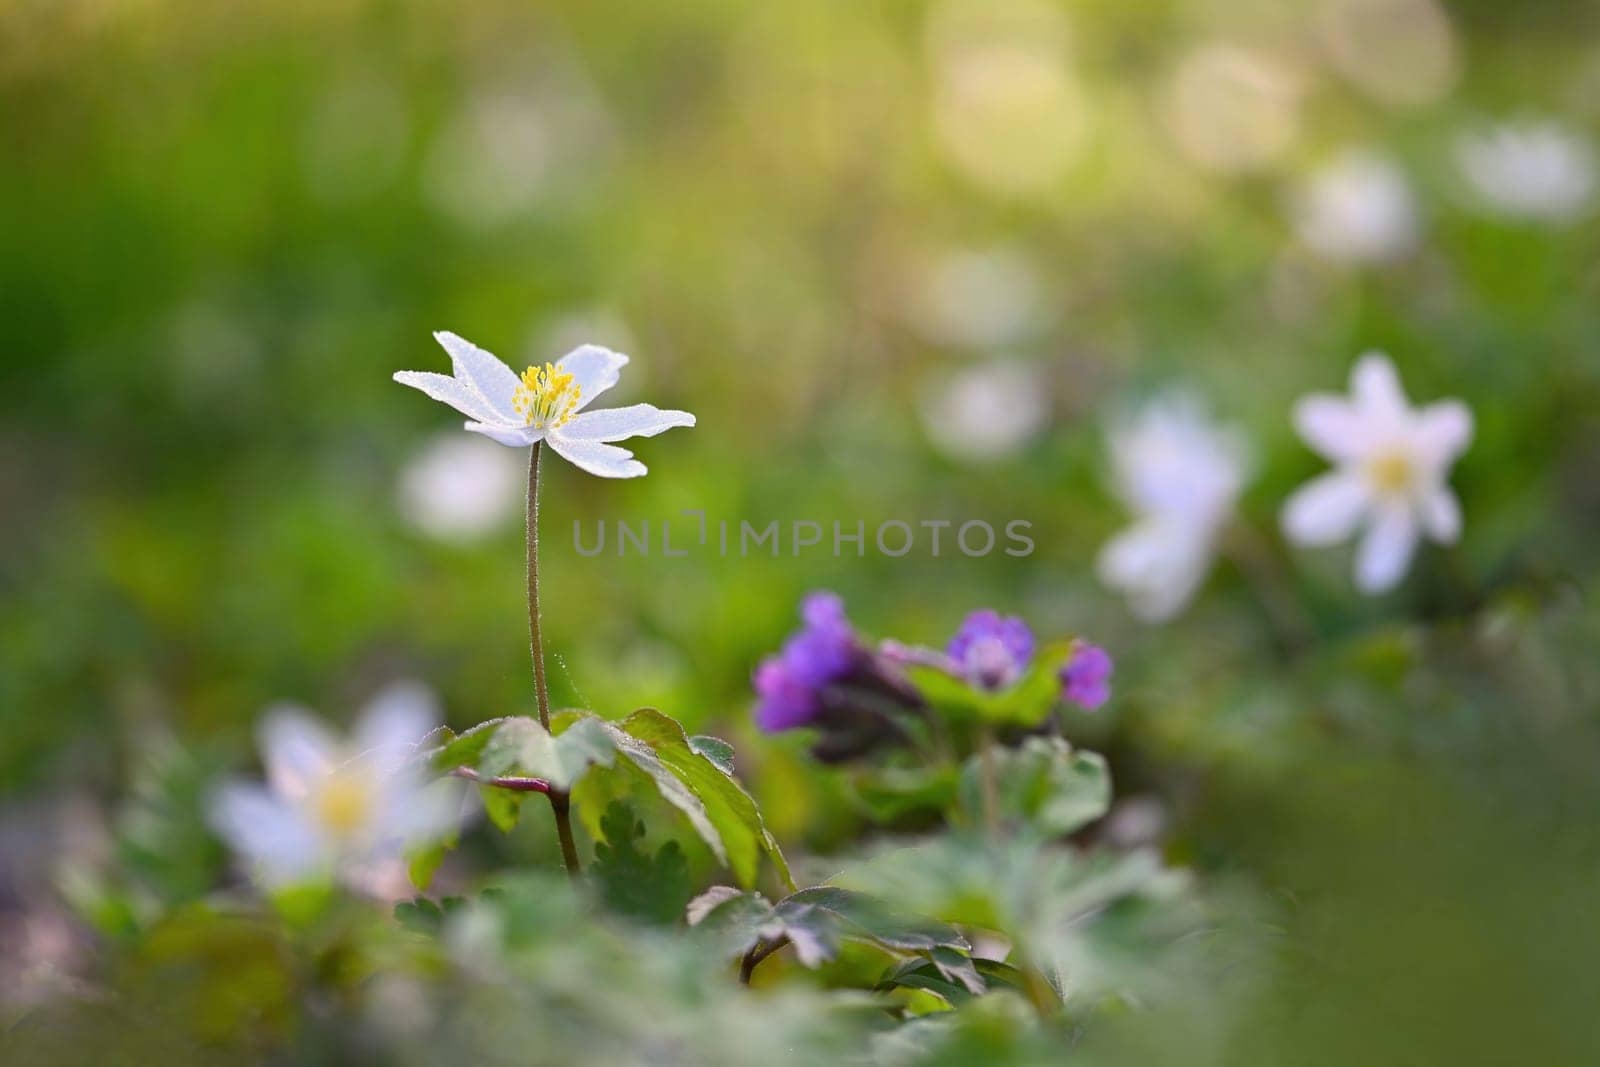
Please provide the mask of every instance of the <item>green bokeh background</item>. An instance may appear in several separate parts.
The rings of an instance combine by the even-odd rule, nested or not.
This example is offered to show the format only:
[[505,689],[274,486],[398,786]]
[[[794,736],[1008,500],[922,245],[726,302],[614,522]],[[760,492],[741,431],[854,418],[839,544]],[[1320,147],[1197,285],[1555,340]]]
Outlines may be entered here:
[[[1025,614],[1041,633],[1086,633],[1117,656],[1117,698],[1068,732],[1110,756],[1120,793],[1155,796],[1169,813],[1168,856],[1281,901],[1282,978],[1241,1014],[1223,1062],[1583,1062],[1594,1053],[1600,674],[1592,583],[1600,563],[1600,229],[1592,215],[1544,226],[1480,212],[1456,167],[1455,137],[1484,119],[1534,114],[1600,133],[1600,16],[1565,1],[1388,5],[1441,15],[1451,72],[1426,100],[1382,99],[1327,48],[1324,5],[1248,0],[969,5],[880,2],[178,4],[145,2],[0,5],[0,800],[22,813],[71,797],[109,806],[152,737],[172,736],[244,767],[262,708],[289,699],[345,721],[386,681],[419,677],[437,689],[452,726],[532,710],[517,517],[467,544],[430,539],[396,508],[400,472],[459,417],[389,379],[395,369],[446,369],[429,331],[453,329],[521,367],[589,339],[633,354],[616,399],[692,409],[700,424],[637,444],[648,478],[608,483],[552,462],[545,484],[545,623],[556,701],[615,717],[647,704],[735,741],[742,771],[786,846],[829,851],[861,828],[833,779],[748,725],[750,670],[789,630],[799,594],[836,588],[865,632],[936,644],[979,605]],[[1390,351],[1415,399],[1459,396],[1475,409],[1478,436],[1453,477],[1467,517],[1459,546],[1425,548],[1399,592],[1371,600],[1352,591],[1347,551],[1291,551],[1277,534],[1276,509],[1320,464],[1293,436],[1287,411],[1305,391],[1339,389],[1359,351]],[[1127,518],[1107,486],[1102,432],[1113,412],[1171,382],[1193,387],[1252,436],[1258,471],[1242,502],[1249,568],[1224,558],[1181,620],[1148,628],[1093,579],[1094,552]],[[572,523],[681,520],[684,508],[732,521],[1030,520],[1031,557],[791,555],[579,556]],[[1173,71],[1212,41],[1269,56],[1293,88],[1292,135],[1270,161],[1243,174],[1207,169],[1174,133]],[[1383,265],[1328,264],[1297,239],[1289,205],[1303,179],[1347,147],[1387,153],[1412,182],[1421,224],[1415,250]],[[991,38],[1003,50],[1041,48],[1069,79],[1042,126],[1073,147],[1026,188],[1008,187],[982,159],[1028,176],[1029,145],[963,113],[947,50]],[[992,461],[935,448],[922,398],[957,369],[1016,360],[1038,370],[1050,417],[1037,435]],[[947,326],[980,318],[991,295],[929,281],[963,253],[1023,263],[1033,295],[1024,325],[995,340]],[[1180,1014],[1145,1026],[1136,1015],[1099,1039],[1151,1063],[1190,1032]],[[1283,603],[1306,633],[1286,639]]]

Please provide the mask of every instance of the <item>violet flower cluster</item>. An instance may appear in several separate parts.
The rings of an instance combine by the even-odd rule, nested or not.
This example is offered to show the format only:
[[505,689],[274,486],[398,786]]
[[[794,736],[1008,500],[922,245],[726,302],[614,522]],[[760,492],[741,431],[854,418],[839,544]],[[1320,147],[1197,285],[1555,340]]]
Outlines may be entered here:
[[811,753],[823,762],[836,762],[859,756],[886,744],[904,741],[910,732],[910,722],[926,715],[925,703],[888,657],[862,643],[846,617],[842,600],[832,593],[811,593],[801,602],[802,629],[790,637],[779,654],[764,660],[753,677],[758,699],[755,715],[758,726],[770,732],[809,726],[820,731]]
[[[886,642],[874,649],[860,639],[846,617],[842,600],[832,593],[808,594],[801,606],[802,629],[791,636],[778,654],[763,660],[754,675],[756,725],[769,733],[810,726],[823,732],[815,751],[820,758],[845,759],[901,733],[901,716],[925,714],[925,703],[900,670],[910,664],[937,667],[982,692],[1000,692],[1016,684],[1034,664],[1037,641],[1024,620],[985,609],[969,614],[943,652]],[[1109,699],[1112,659],[1101,647],[1079,640],[1058,674],[1060,700],[1091,712]]]
[[[1021,677],[1034,660],[1035,640],[1031,628],[1018,616],[1002,616],[990,609],[981,609],[968,615],[947,647],[945,655],[950,671],[976,688],[988,691],[998,691],[1009,687]],[[1069,660],[1060,670],[1061,700],[1089,711],[1098,710],[1109,698],[1113,661],[1104,648],[1078,640]]]

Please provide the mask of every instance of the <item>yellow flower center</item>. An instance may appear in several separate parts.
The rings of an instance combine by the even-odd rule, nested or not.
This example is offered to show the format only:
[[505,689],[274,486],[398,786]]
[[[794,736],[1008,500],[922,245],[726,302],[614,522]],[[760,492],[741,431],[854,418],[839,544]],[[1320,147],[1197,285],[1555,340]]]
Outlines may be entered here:
[[540,429],[552,429],[565,424],[570,418],[581,396],[581,387],[577,385],[571,373],[559,370],[553,364],[547,363],[541,367],[529,366],[522,375],[521,382],[514,393],[513,405],[518,414],[524,417],[527,425]]
[[365,826],[371,813],[372,799],[370,785],[362,776],[345,772],[335,772],[322,783],[313,800],[313,814],[322,827],[335,837],[350,837]]
[[1400,494],[1406,492],[1411,487],[1414,477],[1413,466],[1408,456],[1398,452],[1389,452],[1378,455],[1370,461],[1368,471],[1372,482],[1380,492],[1388,494]]

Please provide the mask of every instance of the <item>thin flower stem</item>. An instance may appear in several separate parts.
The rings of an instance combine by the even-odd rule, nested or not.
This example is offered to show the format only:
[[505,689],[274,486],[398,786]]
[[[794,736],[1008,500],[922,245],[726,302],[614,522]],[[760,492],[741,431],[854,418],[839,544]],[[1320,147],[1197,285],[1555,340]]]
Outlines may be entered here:
[[541,440],[532,445],[529,462],[527,501],[526,554],[530,647],[536,687],[539,722],[548,732],[550,725],[549,701],[542,645],[539,573],[539,474],[542,446]]
[[[549,700],[542,644],[539,581],[538,533],[539,529],[539,472],[543,441],[532,444],[529,462],[527,508],[526,547],[530,648],[535,680],[539,720],[548,732],[550,726]],[[570,876],[577,879],[581,870],[571,824],[569,795],[564,791],[547,788],[543,791],[550,801],[565,866]]]
[[992,750],[994,743],[993,731],[987,726],[983,726],[979,738],[979,751],[984,827],[992,839],[998,829],[998,811],[997,774]]

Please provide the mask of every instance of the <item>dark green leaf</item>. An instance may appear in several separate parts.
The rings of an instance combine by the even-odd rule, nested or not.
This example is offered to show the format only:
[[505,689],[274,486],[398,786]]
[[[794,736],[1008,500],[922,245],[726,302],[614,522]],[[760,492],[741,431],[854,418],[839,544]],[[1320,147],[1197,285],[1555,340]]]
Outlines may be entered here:
[[686,859],[677,841],[666,841],[652,856],[638,850],[637,841],[645,835],[644,825],[637,821],[631,808],[619,802],[608,807],[600,822],[605,839],[595,845],[596,860],[589,868],[589,875],[596,882],[607,905],[614,911],[660,925],[675,922],[683,913],[693,890]]
[[[793,884],[780,848],[766,829],[753,799],[742,786],[711,758],[695,749],[677,721],[654,709],[642,709],[615,725],[617,747],[649,774],[667,798],[689,816],[696,829],[722,861],[730,867],[741,886],[754,884],[762,854],[769,856],[785,884]],[[657,771],[665,771],[682,789],[665,782]],[[695,802],[690,804],[679,794],[683,792]],[[652,758],[639,751],[640,742]]]
[[[991,753],[997,819],[1022,823],[1052,837],[1074,832],[1106,814],[1111,800],[1111,782],[1104,759],[1096,753],[1074,749],[1060,738],[1031,737],[1017,748],[993,747]],[[961,776],[961,801],[964,812],[974,825],[986,819],[982,754],[969,758]]]
[[419,897],[413,900],[399,902],[394,906],[393,913],[396,920],[404,928],[420,933],[434,935],[439,932],[443,921],[443,914],[439,906],[427,898]]
[[493,824],[503,832],[510,833],[516,826],[520,818],[521,808],[527,793],[485,785],[481,785],[478,790],[487,815]]
[[708,759],[727,775],[734,774],[734,747],[726,741],[710,735],[697,735],[689,738],[690,747],[697,753]]
[[446,855],[458,844],[458,834],[450,834],[449,836],[414,849],[407,856],[409,881],[419,891],[426,890]]

